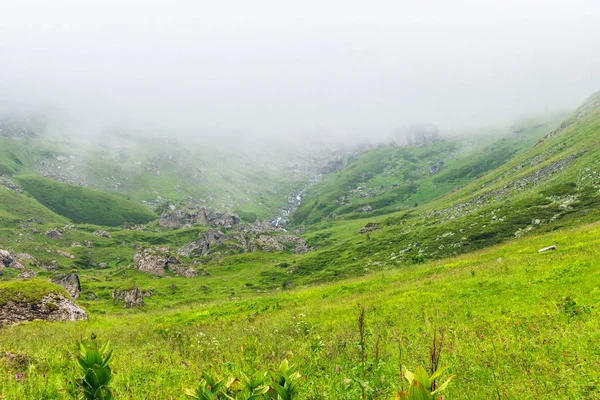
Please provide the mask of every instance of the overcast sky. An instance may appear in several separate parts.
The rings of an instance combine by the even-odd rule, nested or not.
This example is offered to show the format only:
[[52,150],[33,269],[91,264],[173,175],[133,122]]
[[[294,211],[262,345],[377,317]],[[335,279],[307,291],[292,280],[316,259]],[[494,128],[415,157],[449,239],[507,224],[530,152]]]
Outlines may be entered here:
[[432,122],[444,127],[469,126],[506,122],[520,115],[573,108],[600,87],[600,0],[544,0],[326,1],[113,1],[1,1],[0,12],[0,111],[51,106],[84,120],[111,123],[119,121],[135,125],[191,131],[200,133],[233,132],[292,136],[309,132],[335,133],[388,131],[397,126],[417,122]]

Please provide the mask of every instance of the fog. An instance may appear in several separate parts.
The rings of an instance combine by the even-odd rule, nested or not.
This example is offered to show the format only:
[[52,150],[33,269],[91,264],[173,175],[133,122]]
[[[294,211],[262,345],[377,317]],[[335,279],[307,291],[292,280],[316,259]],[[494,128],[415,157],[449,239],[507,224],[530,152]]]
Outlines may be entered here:
[[169,132],[186,132],[202,137],[243,135],[247,138],[279,138],[297,140],[305,136],[378,135],[412,123],[434,123],[447,130],[506,123],[519,116],[572,109],[600,88],[600,4],[597,0],[475,1],[301,1],[293,5],[280,1],[197,2],[105,1],[37,1],[2,2],[0,9],[0,111],[56,113],[74,122],[78,133],[106,126]]

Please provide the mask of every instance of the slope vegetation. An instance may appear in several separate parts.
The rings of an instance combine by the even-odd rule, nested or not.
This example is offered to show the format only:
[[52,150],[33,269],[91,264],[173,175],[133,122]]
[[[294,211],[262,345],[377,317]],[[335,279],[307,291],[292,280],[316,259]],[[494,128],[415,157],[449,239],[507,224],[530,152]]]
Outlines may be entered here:
[[127,223],[146,223],[156,219],[156,215],[140,204],[95,190],[79,186],[71,185],[35,175],[18,176],[18,180],[25,190],[41,203],[56,213],[68,218],[74,222],[110,226],[117,226]]

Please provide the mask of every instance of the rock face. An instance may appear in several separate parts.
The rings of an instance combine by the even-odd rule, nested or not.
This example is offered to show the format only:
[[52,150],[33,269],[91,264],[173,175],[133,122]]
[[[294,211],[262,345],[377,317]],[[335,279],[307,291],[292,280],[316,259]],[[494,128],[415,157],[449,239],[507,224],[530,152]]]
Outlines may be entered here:
[[66,291],[70,294],[73,299],[78,299],[81,291],[80,281],[78,275],[75,273],[71,273],[66,275],[58,275],[52,278],[51,282],[58,284],[63,287],[64,287]]
[[145,305],[144,301],[144,297],[151,295],[148,293],[143,293],[134,282],[133,288],[128,290],[121,290],[115,289],[112,295],[112,297],[116,303],[122,302],[124,308],[140,307]]
[[168,247],[156,247],[154,248],[142,248],[134,257],[134,266],[141,271],[154,275],[163,275],[168,270],[174,273],[174,274],[186,277],[191,277],[196,275],[195,271],[192,268],[184,266],[180,260],[170,254]]
[[4,304],[0,306],[0,325],[9,325],[22,322],[35,320],[58,321],[74,321],[87,319],[87,313],[73,302],[59,293],[54,293],[50,292],[39,301],[31,303],[9,300]]
[[162,213],[159,220],[159,226],[167,228],[172,228],[189,227],[195,225],[212,226],[216,227],[221,226],[227,229],[231,229],[241,221],[237,216],[224,213],[220,213],[213,210],[208,210],[204,207],[189,205],[190,206],[174,207]]

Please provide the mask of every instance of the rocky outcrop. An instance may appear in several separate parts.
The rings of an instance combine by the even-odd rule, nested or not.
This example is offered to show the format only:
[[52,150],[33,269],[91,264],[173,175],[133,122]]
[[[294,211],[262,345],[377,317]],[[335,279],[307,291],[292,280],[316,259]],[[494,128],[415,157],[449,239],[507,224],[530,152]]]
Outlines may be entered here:
[[171,254],[168,247],[156,247],[152,248],[141,248],[134,257],[134,265],[136,269],[150,274],[159,276],[168,271],[180,276],[189,277],[195,276],[195,272],[192,268],[182,265],[182,262]]
[[9,300],[0,305],[0,325],[9,325],[22,322],[38,320],[55,321],[74,321],[87,319],[87,313],[73,302],[60,293],[50,292],[41,298],[39,301],[31,302],[15,300]]
[[57,275],[53,277],[50,281],[59,285],[63,287],[69,294],[74,299],[78,299],[81,291],[81,287],[79,278],[76,273],[70,273],[65,275]]
[[203,234],[200,234],[198,239],[185,245],[178,249],[177,254],[183,256],[205,256],[209,254],[211,250],[211,246],[216,246],[222,244],[225,238],[224,234],[217,230],[210,230]]
[[59,231],[55,229],[52,229],[45,232],[44,236],[49,239],[55,239],[53,240],[61,239],[62,237],[62,233]]
[[[292,234],[278,234],[283,229],[277,228],[270,229],[272,234],[266,233],[256,234],[249,230],[239,231],[235,230],[225,233],[225,234],[217,230],[210,230],[203,234],[196,240],[178,249],[177,254],[181,256],[190,257],[198,257],[207,256],[211,254],[215,255],[224,252],[230,254],[249,252],[260,250],[267,252],[286,251],[291,251],[295,253],[304,253],[309,251],[307,243],[299,236]],[[219,245],[219,250],[216,254],[214,250]]]
[[140,307],[145,305],[144,301],[144,297],[148,297],[152,294],[148,292],[142,292],[139,288],[135,282],[134,285],[131,289],[125,290],[121,290],[117,289],[113,292],[112,297],[114,300],[115,304],[122,303],[123,307],[126,308]]
[[172,206],[161,214],[159,221],[159,226],[166,228],[173,228],[190,227],[195,225],[210,226],[221,226],[230,229],[239,224],[240,220],[237,216],[229,214],[217,212],[213,210],[207,210],[206,208],[192,205],[176,207]]

